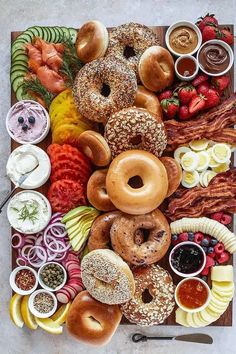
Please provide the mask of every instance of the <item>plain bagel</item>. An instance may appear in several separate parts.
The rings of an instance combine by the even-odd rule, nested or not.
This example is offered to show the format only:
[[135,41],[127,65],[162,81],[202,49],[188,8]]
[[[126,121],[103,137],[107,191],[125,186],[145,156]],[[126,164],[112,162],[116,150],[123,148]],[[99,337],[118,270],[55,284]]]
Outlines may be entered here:
[[168,50],[160,46],[152,46],[145,51],[141,57],[139,63],[138,69],[140,78],[143,85],[148,89],[152,91],[160,91],[164,89],[172,84],[174,79],[174,62],[173,58]]
[[108,32],[105,26],[99,21],[93,20],[95,21],[90,21],[85,23],[80,29],[78,33],[76,44],[76,48],[78,57],[80,58],[82,62],[87,63],[96,59],[103,57],[106,51],[108,46],[109,38]]
[[142,108],[146,109],[150,113],[155,115],[157,120],[161,123],[163,116],[163,111],[158,98],[154,93],[146,89],[144,86],[138,85],[138,87],[135,98],[134,105],[135,107]]
[[102,346],[106,344],[110,341],[118,326],[120,322],[122,315],[118,305],[108,305],[100,302],[96,300],[86,291],[82,291],[77,295],[72,304],[70,308],[67,316],[66,325],[69,332],[73,336],[80,341],[84,342],[84,343],[96,346]]
[[168,190],[166,198],[167,197],[168,197],[174,193],[177,189],[179,186],[182,179],[182,169],[180,165],[174,158],[170,157],[160,157],[160,160],[164,166],[166,170],[168,178]]

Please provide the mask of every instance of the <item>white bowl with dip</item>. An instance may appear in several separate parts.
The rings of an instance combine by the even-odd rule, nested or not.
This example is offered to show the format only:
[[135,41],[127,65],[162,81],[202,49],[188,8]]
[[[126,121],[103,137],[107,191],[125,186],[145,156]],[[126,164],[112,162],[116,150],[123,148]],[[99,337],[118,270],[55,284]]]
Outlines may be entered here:
[[[48,318],[52,316],[55,312],[57,308],[57,304],[58,304],[56,296],[51,292],[48,291],[44,289],[39,289],[32,293],[29,298],[28,304],[30,312],[35,316],[39,318]],[[53,304],[52,308],[50,311],[46,312],[41,312],[36,308],[35,303],[35,299],[37,296],[38,294],[39,296],[42,294],[47,294],[45,295],[51,297]],[[43,307],[43,304],[42,305]]]
[[31,190],[22,191],[14,195],[11,199],[8,205],[7,210],[7,214],[8,220],[11,225],[15,230],[25,234],[33,234],[42,231],[48,224],[51,218],[52,213],[50,204],[47,198],[42,194],[38,192]]
[[[199,66],[199,67],[205,74],[216,77],[216,76],[220,76],[226,74],[231,68],[233,64],[234,60],[234,54],[232,49],[228,44],[221,40],[211,40],[206,42],[199,48],[199,49],[197,53],[197,59]],[[211,72],[209,71],[205,68],[204,67],[201,62],[201,51],[207,46],[215,46],[213,45],[220,46],[228,53],[229,58],[227,67],[223,70],[218,72]]]
[[[6,119],[6,127],[7,131],[11,138],[20,144],[37,144],[43,140],[47,135],[49,131],[50,127],[50,118],[48,113],[46,109],[41,105],[37,102],[32,100],[21,100],[16,103],[12,106],[8,112]],[[23,125],[27,125],[27,129],[23,131]],[[30,118],[31,120],[33,116],[34,120],[34,123],[30,123]],[[19,122],[19,118],[23,119],[22,123]]]
[[[193,80],[196,76],[198,72],[199,68],[199,65],[197,59],[195,57],[188,54],[189,55],[183,55],[177,58],[177,60],[175,62],[175,71],[176,75],[180,80],[185,81],[189,81]],[[178,69],[178,65],[180,61],[184,59],[184,58],[189,59],[190,59],[194,62],[195,66],[195,70],[193,74],[188,76],[185,76],[179,73]]]
[[[188,54],[188,55],[192,55],[197,52],[201,45],[202,41],[202,36],[201,32],[198,27],[194,23],[187,21],[180,21],[178,22],[173,24],[167,29],[165,37],[166,46],[171,53],[176,56],[180,56]],[[184,31],[189,28],[190,30],[189,32],[182,32],[182,37],[180,33],[176,33],[175,41],[176,43],[180,42],[183,43],[182,47],[184,48],[184,42],[187,43],[186,36],[183,36],[184,33],[190,37],[193,32],[194,31],[197,37],[197,42],[195,46],[189,51],[178,51],[174,49],[171,47],[170,42],[172,38],[170,38],[174,33],[174,31],[179,27],[181,31],[181,27],[185,27]]]
[[25,174],[30,173],[30,174],[20,187],[23,189],[35,189],[41,187],[48,179],[50,177],[51,169],[50,159],[44,150],[35,145],[29,144],[24,144],[13,150],[8,159],[6,167],[6,172],[11,181],[16,185],[20,178]]

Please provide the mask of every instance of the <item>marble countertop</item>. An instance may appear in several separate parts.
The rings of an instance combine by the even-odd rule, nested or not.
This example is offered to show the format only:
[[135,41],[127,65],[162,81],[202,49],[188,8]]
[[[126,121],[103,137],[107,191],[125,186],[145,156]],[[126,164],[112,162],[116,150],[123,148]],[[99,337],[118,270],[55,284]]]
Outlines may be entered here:
[[[40,1],[34,0],[0,0],[0,32],[1,36],[0,43],[0,117],[0,201],[4,197],[10,188],[10,184],[5,174],[5,166],[10,150],[10,140],[5,129],[5,118],[10,105],[9,69],[10,65],[10,31],[23,30],[32,25],[60,25],[72,27],[78,27],[84,22],[90,19],[98,19],[108,26],[118,25],[127,22],[134,21],[149,25],[168,25],[178,20],[196,21],[196,17],[208,12],[215,13],[220,23],[236,23],[236,0],[218,0],[213,1],[207,0],[167,0],[163,1],[159,0],[69,0]],[[11,292],[8,281],[11,267],[10,244],[10,232],[5,209],[0,216],[0,235],[1,239],[0,258],[0,351],[5,354],[77,354],[81,353],[127,354],[190,354],[196,354],[207,353],[211,351],[215,354],[225,353],[230,354],[236,354],[235,339],[236,322],[234,310],[234,327],[210,327],[201,329],[200,332],[210,334],[214,340],[214,344],[210,346],[179,342],[152,342],[136,344],[131,343],[131,334],[138,331],[150,335],[172,335],[199,332],[193,329],[186,329],[175,326],[167,327],[163,326],[148,328],[142,328],[135,326],[120,326],[112,340],[105,348],[92,348],[78,342],[68,335],[65,330],[62,336],[53,336],[40,330],[32,331],[15,327],[10,320],[8,310],[9,301]]]

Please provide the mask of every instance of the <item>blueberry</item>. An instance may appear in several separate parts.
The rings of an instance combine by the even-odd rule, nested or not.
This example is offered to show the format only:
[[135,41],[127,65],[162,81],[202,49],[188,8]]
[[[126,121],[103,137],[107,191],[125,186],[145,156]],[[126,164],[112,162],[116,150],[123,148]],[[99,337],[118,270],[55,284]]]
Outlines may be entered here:
[[202,280],[206,282],[207,282],[207,276],[202,276]]
[[219,241],[215,239],[211,239],[210,243],[212,247],[213,246],[214,247],[218,242]]
[[208,248],[204,246],[202,247],[205,253],[207,253]]
[[193,232],[189,232],[188,235],[188,240],[190,241],[194,241],[194,233]]
[[208,249],[207,253],[210,254],[214,252],[214,248],[212,247],[208,247]]
[[209,244],[209,240],[205,238],[204,238],[201,243],[201,246],[203,246],[207,247]]
[[24,118],[21,116],[18,117],[18,122],[21,124],[25,123],[24,122]]
[[178,239],[178,235],[174,234],[172,236],[172,241],[176,241]]
[[32,116],[31,115],[28,119],[28,121],[30,124],[34,124],[35,122],[35,118]]
[[22,131],[27,131],[28,129],[28,125],[27,124],[23,124],[22,129],[24,130]]

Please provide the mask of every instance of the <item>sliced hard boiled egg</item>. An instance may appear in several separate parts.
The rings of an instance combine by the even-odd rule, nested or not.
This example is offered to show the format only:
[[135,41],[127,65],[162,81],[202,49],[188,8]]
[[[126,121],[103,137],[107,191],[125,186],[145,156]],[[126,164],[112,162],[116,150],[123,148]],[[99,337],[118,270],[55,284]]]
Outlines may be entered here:
[[189,143],[189,147],[190,146],[192,150],[197,151],[199,151],[206,150],[208,146],[209,142],[209,140],[207,139],[200,139],[198,140],[193,140]]
[[231,156],[231,150],[229,146],[229,145],[222,143],[216,143],[212,148],[212,156],[216,162],[220,163],[224,163],[229,161]]
[[197,154],[199,158],[199,162],[196,169],[197,171],[201,172],[207,169],[209,165],[210,159],[210,158],[209,154],[205,151],[201,151],[197,153]]
[[198,185],[199,181],[199,173],[196,171],[188,172],[190,171],[183,171],[182,179],[181,184],[186,188],[192,188]]
[[203,171],[200,176],[200,182],[201,186],[206,187],[208,186],[212,178],[216,176],[217,173],[213,171],[209,170],[205,171]]
[[230,145],[231,152],[235,152],[236,150],[236,145]]
[[230,168],[230,162],[226,163],[219,164],[218,166],[212,168],[213,171],[217,173],[225,172],[229,170]]
[[181,161],[182,156],[187,152],[189,152],[192,150],[188,147],[186,146],[182,146],[178,148],[177,148],[174,153],[174,157],[176,161],[180,163]]
[[182,168],[186,171],[191,172],[195,170],[196,170],[197,167],[199,162],[199,155],[198,157],[197,153],[190,151],[191,152],[187,152],[182,156],[181,161]]
[[207,152],[210,158],[209,163],[209,167],[214,168],[214,167],[218,167],[219,165],[220,164],[216,161],[215,160],[212,155],[212,147],[211,147],[205,152]]

